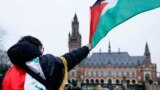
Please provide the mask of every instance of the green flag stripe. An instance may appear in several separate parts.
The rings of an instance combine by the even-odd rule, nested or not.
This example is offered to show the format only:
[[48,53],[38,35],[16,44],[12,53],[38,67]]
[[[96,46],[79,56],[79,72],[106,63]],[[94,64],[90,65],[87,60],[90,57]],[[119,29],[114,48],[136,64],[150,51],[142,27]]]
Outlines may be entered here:
[[92,47],[95,47],[100,40],[105,36],[106,36],[109,31],[118,25],[132,17],[142,12],[157,8],[158,7],[160,7],[160,0],[120,0],[118,1],[116,6],[108,10],[101,16],[95,32],[92,38]]

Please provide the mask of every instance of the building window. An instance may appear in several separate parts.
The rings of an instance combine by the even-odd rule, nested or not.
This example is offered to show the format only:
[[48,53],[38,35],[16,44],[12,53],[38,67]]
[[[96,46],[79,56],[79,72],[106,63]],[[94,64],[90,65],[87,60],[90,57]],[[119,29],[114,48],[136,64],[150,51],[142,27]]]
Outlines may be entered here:
[[99,82],[99,80],[97,78],[96,81],[97,85]]
[[102,76],[101,71],[99,71],[98,76],[101,77]]
[[150,75],[149,74],[145,74],[145,80],[148,81],[150,80]]
[[95,78],[96,74],[96,71],[93,71],[93,75]]
[[119,72],[117,70],[116,72],[116,76],[119,76]]
[[112,84],[112,80],[110,79],[108,79],[108,84]]
[[103,76],[105,76],[105,71],[103,71]]
[[132,84],[136,84],[136,81],[134,80],[132,80]]
[[91,71],[88,71],[88,76],[91,76]]
[[116,84],[120,84],[120,82],[117,78],[116,83]]
[[96,71],[96,77],[98,77],[98,71]]
[[86,83],[89,83],[89,81],[90,80],[86,79]]
[[121,71],[121,76],[124,76],[124,71]]
[[135,72],[133,71],[132,73],[132,77],[135,77]]
[[93,71],[91,71],[91,77],[93,77]]
[[104,74],[102,70],[100,76],[105,76],[102,74]]
[[108,76],[108,72],[106,70],[105,75],[106,76]]
[[101,80],[101,84],[104,84],[104,80],[102,78]]
[[115,76],[115,72],[113,70],[112,75],[113,76]]
[[130,77],[130,74],[127,70],[127,77]]
[[85,72],[85,76],[88,76],[88,72],[86,70]]
[[91,79],[91,83],[94,83],[94,81],[95,80]]
[[108,76],[112,76],[112,74],[110,70],[108,73]]

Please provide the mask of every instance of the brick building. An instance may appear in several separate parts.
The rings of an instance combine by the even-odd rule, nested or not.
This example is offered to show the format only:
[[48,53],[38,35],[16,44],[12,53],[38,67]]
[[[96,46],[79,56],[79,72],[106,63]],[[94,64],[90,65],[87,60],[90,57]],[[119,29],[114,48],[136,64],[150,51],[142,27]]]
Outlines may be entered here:
[[[109,42],[108,51],[109,52],[102,52],[94,53],[89,57],[85,58],[85,60],[84,60],[71,71],[69,73],[69,81],[71,82],[77,80],[83,80],[83,82],[88,83],[107,83],[120,84],[124,76],[126,77],[127,81],[127,83],[132,84],[136,84],[140,82],[141,81],[153,81],[153,83],[156,83],[157,81],[157,71],[156,64],[153,64],[151,61],[151,54],[149,50],[149,48],[147,42],[145,46],[144,55],[142,56],[131,56],[127,53],[129,52],[120,52],[120,50],[117,52],[112,52],[110,43]],[[71,35],[69,32],[69,42],[68,40],[69,47],[69,51],[71,51],[81,46],[81,36],[79,33],[79,24],[78,19],[76,13],[72,22],[72,31]]]

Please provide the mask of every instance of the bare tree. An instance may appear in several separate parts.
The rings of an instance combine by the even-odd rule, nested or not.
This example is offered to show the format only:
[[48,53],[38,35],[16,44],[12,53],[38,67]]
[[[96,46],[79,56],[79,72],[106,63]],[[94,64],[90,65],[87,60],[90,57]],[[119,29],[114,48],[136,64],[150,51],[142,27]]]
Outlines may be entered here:
[[3,45],[4,37],[5,37],[7,33],[8,32],[0,27],[0,49],[3,49]]
[[6,51],[3,50],[3,44],[4,38],[6,34],[6,30],[3,30],[0,26],[0,74],[5,72],[11,64],[8,56]]

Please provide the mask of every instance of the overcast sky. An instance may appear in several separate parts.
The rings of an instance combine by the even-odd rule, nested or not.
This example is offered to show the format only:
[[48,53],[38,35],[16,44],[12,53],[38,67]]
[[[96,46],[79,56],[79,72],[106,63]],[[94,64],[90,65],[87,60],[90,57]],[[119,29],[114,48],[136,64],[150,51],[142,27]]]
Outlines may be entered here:
[[[89,24],[90,16],[89,7],[97,0],[0,0],[0,28],[7,31],[7,37],[5,37],[4,46],[4,50],[7,50],[11,46],[21,37],[25,35],[32,35],[38,38],[43,42],[45,49],[45,53],[51,53],[57,56],[61,55],[68,51],[68,33],[71,32],[71,23],[73,19],[75,13],[77,13],[78,19],[80,24],[79,31],[82,36],[82,45],[86,45],[88,43],[89,31]],[[105,38],[101,40],[99,44],[92,50],[91,54],[94,52],[99,52],[100,47],[102,52],[108,52],[108,43],[110,39],[112,53],[113,52],[117,52],[119,47],[121,51],[129,52],[128,53],[133,56],[143,56],[146,42],[148,42],[149,47],[151,54],[152,62],[157,64],[158,68],[158,71],[160,71],[160,8],[159,8],[140,14],[134,17],[122,24],[113,29]]]

